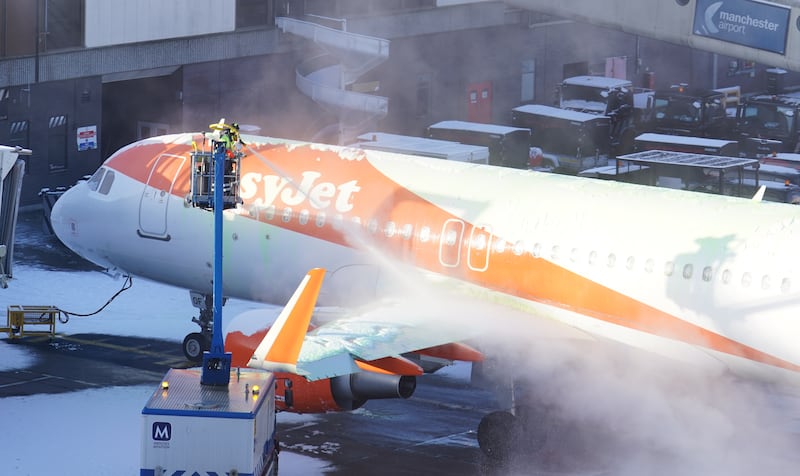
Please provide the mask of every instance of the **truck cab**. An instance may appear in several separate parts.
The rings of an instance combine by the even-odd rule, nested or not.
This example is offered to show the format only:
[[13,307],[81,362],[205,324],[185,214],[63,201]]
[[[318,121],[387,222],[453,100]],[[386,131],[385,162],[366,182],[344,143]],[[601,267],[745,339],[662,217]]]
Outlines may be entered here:
[[564,79],[558,88],[557,103],[558,108],[584,113],[607,116],[609,120],[609,136],[612,155],[627,153],[633,151],[633,140],[640,126],[648,121],[652,104],[652,90],[635,89],[631,81],[616,78],[597,76],[577,76]]
[[558,96],[558,108],[566,109],[593,114],[607,114],[609,105],[609,98],[614,98],[616,93],[621,92],[623,97],[620,98],[622,105],[633,107],[633,86],[630,81],[621,79],[597,76],[577,76],[564,79],[559,87]]
[[762,94],[746,97],[738,109],[736,129],[739,135],[739,139],[744,145],[745,151],[758,150],[760,156],[778,152],[796,152],[798,147],[798,112],[800,112],[800,92],[784,94]]
[[653,111],[649,128],[651,132],[663,134],[713,138],[728,138],[734,122],[726,116],[726,95],[719,91],[695,88],[688,88],[685,84],[667,89],[655,91]]

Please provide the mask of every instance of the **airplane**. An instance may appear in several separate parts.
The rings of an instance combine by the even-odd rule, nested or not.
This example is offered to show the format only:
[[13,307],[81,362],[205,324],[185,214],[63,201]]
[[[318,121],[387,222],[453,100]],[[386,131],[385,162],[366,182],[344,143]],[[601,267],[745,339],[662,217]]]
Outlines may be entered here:
[[[298,357],[279,368],[278,407],[286,411],[311,412],[355,409],[371,398],[410,397],[416,377],[455,360],[481,361],[479,342],[500,327],[526,330],[522,337],[535,347],[537,339],[568,338],[616,342],[698,367],[706,367],[766,381],[799,382],[800,358],[796,317],[800,311],[800,254],[794,252],[800,231],[800,210],[792,205],[420,157],[394,153],[243,134],[238,204],[224,211],[223,292],[228,297],[286,306],[290,314],[297,306],[317,308]],[[191,205],[192,152],[210,147],[208,132],[191,132],[148,138],[132,143],[109,157],[92,177],[71,187],[53,206],[50,222],[58,238],[71,250],[111,272],[138,276],[189,290],[207,298],[212,291],[213,213]],[[253,323],[228,333],[226,348],[235,349],[234,365],[255,365],[267,359],[262,343],[269,334],[268,324]],[[502,428],[513,414],[487,415],[478,430],[479,445],[488,454],[503,454]],[[200,330],[183,340],[186,356],[208,346],[211,316],[201,308]],[[309,270],[326,269],[318,288],[308,291]],[[305,318],[291,319],[290,329],[305,328]]]

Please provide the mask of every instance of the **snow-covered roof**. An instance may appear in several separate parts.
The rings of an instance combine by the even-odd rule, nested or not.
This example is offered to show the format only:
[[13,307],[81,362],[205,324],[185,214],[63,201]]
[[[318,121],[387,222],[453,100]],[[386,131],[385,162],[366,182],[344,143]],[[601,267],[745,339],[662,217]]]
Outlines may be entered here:
[[517,107],[511,110],[524,113],[534,114],[558,118],[578,122],[584,122],[592,120],[597,120],[599,116],[595,114],[586,113],[567,109],[563,109],[544,105],[534,104],[530,104]]
[[672,144],[687,145],[693,145],[697,146],[718,148],[735,143],[737,141],[697,137],[650,133],[643,133],[636,137],[636,141],[656,142]]
[[477,132],[485,132],[499,134],[505,134],[519,130],[523,130],[527,131],[530,129],[502,125],[478,123],[454,120],[448,120],[439,122],[430,126],[429,129],[443,129],[466,130]]
[[632,87],[631,81],[622,79],[599,76],[574,76],[576,77],[565,78],[562,82],[562,84],[586,86],[590,87],[611,89],[617,87]]

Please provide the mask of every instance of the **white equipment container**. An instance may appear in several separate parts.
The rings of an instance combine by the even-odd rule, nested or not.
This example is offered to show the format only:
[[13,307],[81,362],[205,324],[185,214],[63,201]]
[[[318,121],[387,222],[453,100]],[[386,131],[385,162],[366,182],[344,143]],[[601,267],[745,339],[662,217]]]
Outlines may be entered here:
[[165,476],[179,474],[261,476],[275,474],[277,470],[277,440],[275,436],[275,390],[274,375],[269,372],[248,369],[232,370],[230,384],[226,386],[201,386],[201,368],[186,369],[170,369],[142,411],[142,432],[140,476]]

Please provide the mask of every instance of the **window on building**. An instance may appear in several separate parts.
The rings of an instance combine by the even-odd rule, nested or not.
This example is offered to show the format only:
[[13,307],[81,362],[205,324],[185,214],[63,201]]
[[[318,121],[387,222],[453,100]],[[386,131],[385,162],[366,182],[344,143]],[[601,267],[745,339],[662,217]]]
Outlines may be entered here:
[[29,148],[29,121],[25,120],[17,121],[11,122],[9,129],[9,146],[19,146],[25,148]]
[[236,29],[263,26],[270,26],[274,24],[274,1],[256,0],[236,0]]
[[83,47],[85,0],[37,0],[41,2],[39,12],[45,26],[44,35],[42,35],[42,51],[50,51],[69,48]]
[[417,90],[416,113],[416,117],[424,117],[428,116],[430,108],[430,99],[431,95],[430,90],[430,85],[431,83],[429,74],[424,74],[417,77]]
[[520,98],[522,103],[531,102],[535,100],[535,64],[534,60],[524,60],[521,64],[521,96]]
[[0,88],[0,120],[8,120],[8,108],[10,92],[10,88]]
[[169,128],[168,124],[143,121],[138,121],[138,135],[137,139],[139,140],[151,137],[154,137],[169,134]]
[[361,16],[394,12],[411,11],[424,8],[433,8],[437,4],[436,0],[375,0],[367,2],[360,0],[340,0],[336,1],[326,0],[305,0],[305,12],[308,14],[320,15],[332,17]]
[[[36,3],[29,0],[1,0],[0,5],[2,9],[0,13],[0,55],[8,57],[32,55],[36,52],[36,21],[30,20],[36,18]],[[24,19],[29,21],[11,21],[11,19]]]

